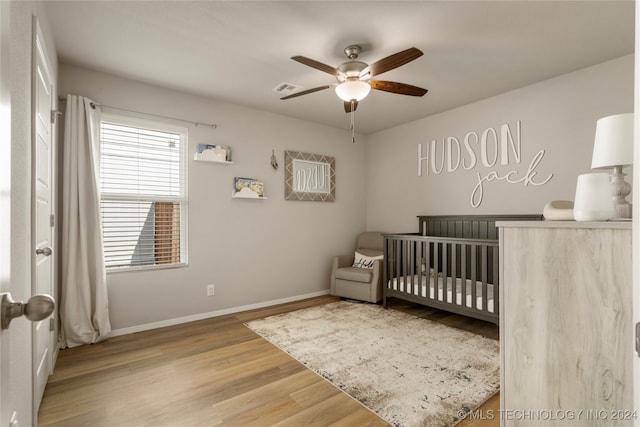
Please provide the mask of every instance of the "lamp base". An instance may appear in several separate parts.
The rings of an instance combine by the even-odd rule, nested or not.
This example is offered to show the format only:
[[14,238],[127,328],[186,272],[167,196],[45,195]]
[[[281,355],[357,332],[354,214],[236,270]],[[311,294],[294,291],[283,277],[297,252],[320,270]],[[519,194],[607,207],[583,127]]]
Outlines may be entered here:
[[610,176],[611,178],[612,194],[614,209],[614,215],[612,219],[624,219],[631,218],[631,206],[627,200],[626,202],[626,198],[631,192],[631,185],[623,179],[626,175],[622,170],[624,166],[615,166]]
[[632,218],[632,205],[628,203],[624,204],[618,204],[614,205],[614,213],[612,219],[611,217],[612,220],[619,219],[628,219]]

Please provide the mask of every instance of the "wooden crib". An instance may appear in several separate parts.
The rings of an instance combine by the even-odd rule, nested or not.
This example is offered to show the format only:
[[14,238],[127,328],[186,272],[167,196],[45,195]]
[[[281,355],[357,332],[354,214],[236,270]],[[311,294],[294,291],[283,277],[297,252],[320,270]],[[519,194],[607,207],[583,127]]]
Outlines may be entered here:
[[499,324],[499,250],[498,231],[495,225],[496,221],[527,220],[542,220],[542,215],[501,215],[483,216],[469,215],[465,216],[419,216],[419,233],[399,234],[385,234],[384,239],[383,291],[383,306],[387,308],[387,299],[393,297]]

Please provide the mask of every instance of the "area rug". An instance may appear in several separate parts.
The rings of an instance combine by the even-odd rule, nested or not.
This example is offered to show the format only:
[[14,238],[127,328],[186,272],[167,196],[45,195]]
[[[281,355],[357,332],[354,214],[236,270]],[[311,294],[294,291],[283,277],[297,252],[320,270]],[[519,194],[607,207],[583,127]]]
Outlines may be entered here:
[[342,390],[394,426],[411,427],[446,427],[455,425],[472,409],[476,408],[499,389],[499,342],[494,340],[376,305],[341,301],[334,303],[296,311],[246,323],[248,327]]

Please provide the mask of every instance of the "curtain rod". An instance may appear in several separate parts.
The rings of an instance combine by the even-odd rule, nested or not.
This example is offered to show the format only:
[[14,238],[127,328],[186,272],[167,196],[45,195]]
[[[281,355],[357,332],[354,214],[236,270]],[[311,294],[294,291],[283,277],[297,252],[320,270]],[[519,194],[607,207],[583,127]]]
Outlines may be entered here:
[[[191,123],[197,126],[201,125],[210,127],[216,129],[218,124],[212,124],[183,119],[174,117],[155,114],[117,107],[106,105],[95,102],[91,102],[90,104],[92,108],[99,107],[129,112],[133,113],[140,114],[162,118],[166,119],[182,121],[183,122]],[[62,102],[66,102],[66,97],[59,97],[58,100]]]

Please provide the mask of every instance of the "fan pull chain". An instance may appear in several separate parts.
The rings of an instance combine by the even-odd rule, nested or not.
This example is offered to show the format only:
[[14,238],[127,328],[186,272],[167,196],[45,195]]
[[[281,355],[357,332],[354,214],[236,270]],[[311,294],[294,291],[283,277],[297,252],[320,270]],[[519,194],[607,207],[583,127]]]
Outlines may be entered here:
[[355,105],[355,100],[351,100],[351,123],[352,139],[352,143],[355,143],[355,113],[354,109]]

